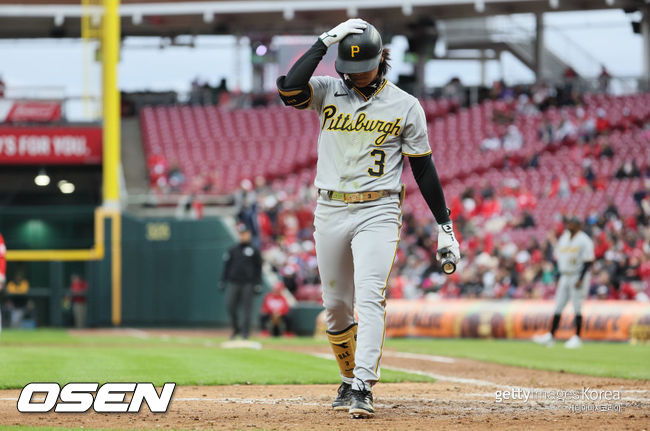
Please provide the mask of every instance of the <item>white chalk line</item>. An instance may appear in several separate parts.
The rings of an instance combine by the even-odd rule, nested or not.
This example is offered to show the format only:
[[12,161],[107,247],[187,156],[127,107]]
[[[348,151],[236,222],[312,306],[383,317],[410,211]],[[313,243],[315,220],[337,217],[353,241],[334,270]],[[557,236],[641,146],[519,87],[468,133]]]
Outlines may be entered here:
[[[547,388],[525,387],[514,385],[505,385],[485,380],[452,376],[445,375],[417,370],[402,368],[388,367],[384,366],[383,369],[391,369],[397,371],[406,372],[430,377],[442,381],[453,383],[481,386],[485,386],[498,388],[533,391],[533,392],[556,391],[561,390],[556,388]],[[384,356],[411,359],[423,360],[433,362],[452,364],[456,361],[452,358],[442,356],[402,352],[392,352],[388,351],[383,353]],[[149,336],[146,332],[136,329],[129,328],[128,332],[135,336],[145,338]],[[314,353],[309,353],[313,356],[330,360],[335,360],[332,356],[328,354]],[[624,390],[623,388],[622,392],[633,392],[641,394],[645,394],[650,393],[650,390]],[[634,400],[645,401],[648,399],[639,399],[625,398],[628,400]]]
[[451,364],[457,362],[452,358],[434,355],[420,354],[416,353],[398,352],[384,352],[382,356],[386,356],[411,359],[429,360],[428,361],[444,363]]
[[[455,383],[464,384],[487,387],[493,387],[498,389],[527,391],[532,392],[548,392],[553,391],[558,392],[564,389],[552,388],[548,388],[526,387],[514,385],[505,385],[485,380],[458,377],[445,375],[407,368],[391,367],[382,366],[382,368],[387,369],[421,375],[433,378],[437,380]],[[331,360],[336,360],[330,354],[315,353],[309,353],[313,356]],[[650,393],[650,390],[633,390],[637,393]],[[428,360],[425,357],[420,359]],[[623,388],[621,392],[626,392]]]
[[126,328],[123,330],[127,333],[126,334],[135,338],[142,339],[146,339],[150,338],[149,334],[146,331],[138,329],[132,328]]

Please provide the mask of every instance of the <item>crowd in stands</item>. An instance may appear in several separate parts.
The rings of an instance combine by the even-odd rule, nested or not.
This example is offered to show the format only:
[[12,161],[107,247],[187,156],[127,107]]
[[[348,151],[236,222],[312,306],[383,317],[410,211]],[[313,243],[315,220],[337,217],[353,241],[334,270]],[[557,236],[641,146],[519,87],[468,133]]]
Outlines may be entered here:
[[[450,277],[443,275],[435,258],[436,224],[406,173],[407,194],[401,240],[388,288],[388,296],[396,298],[444,297],[531,298],[552,298],[557,274],[551,249],[563,229],[563,218],[574,214],[585,220],[584,228],[596,242],[597,261],[592,270],[591,298],[648,300],[650,288],[650,155],[645,149],[650,141],[650,114],[647,94],[618,98],[602,94],[586,95],[580,91],[580,80],[568,69],[562,86],[541,85],[509,87],[498,81],[491,90],[491,99],[477,107],[464,108],[466,100],[456,97],[463,92],[460,80],[452,80],[446,88],[448,100],[422,100],[429,125],[430,140],[437,141],[448,136],[474,159],[455,166],[438,167],[464,256],[456,273]],[[313,216],[316,192],[313,186],[313,151],[302,144],[291,151],[311,151],[288,174],[270,175],[260,172],[244,177],[235,195],[241,221],[249,226],[267,261],[290,292],[299,300],[320,300],[320,289],[313,235]],[[216,168],[184,176],[154,154],[149,163],[153,187],[163,192],[217,193],[232,192]],[[246,121],[259,121],[263,132],[267,119],[284,123],[288,117],[272,108],[267,112]],[[199,135],[205,126],[221,128],[221,118],[215,126],[201,119],[212,111],[196,111]],[[600,93],[607,93],[610,78],[604,69],[599,80]],[[229,119],[239,122],[233,140],[249,125],[237,115]],[[183,119],[185,112],[170,113]],[[281,136],[283,142],[294,138]],[[302,133],[312,133],[308,126]],[[467,123],[473,130],[464,131]]]
[[[448,200],[464,255],[458,271],[450,277],[443,275],[435,258],[436,229],[432,219],[417,216],[406,206],[403,221],[402,237],[388,287],[388,297],[411,299],[425,297],[537,298],[552,299],[557,275],[552,252],[555,242],[564,229],[563,218],[569,215],[561,207],[551,212],[549,220],[540,220],[541,214],[536,211],[541,200],[557,198],[562,199],[599,192],[608,193],[613,180],[640,179],[638,189],[624,189],[629,196],[620,197],[634,200],[634,211],[621,212],[610,195],[603,210],[593,209],[582,215],[585,231],[595,240],[597,261],[592,269],[592,284],[589,294],[591,298],[648,300],[650,288],[650,165],[647,158],[627,159],[611,174],[601,173],[597,164],[599,159],[612,159],[615,151],[610,142],[610,134],[630,132],[650,142],[650,121],[627,112],[614,124],[600,112],[599,118],[591,118],[579,106],[573,116],[563,115],[559,123],[544,122],[537,134],[547,145],[571,150],[579,167],[577,178],[554,177],[548,186],[535,193],[514,179],[507,179],[508,166],[502,172],[504,180],[500,186],[467,187],[458,195],[448,194]],[[245,193],[255,204],[258,235],[265,257],[298,300],[320,300],[320,291],[312,228],[315,191],[309,177],[289,190],[281,181],[268,184],[261,177]],[[538,165],[527,160],[521,163],[527,169],[539,169]],[[517,235],[517,231],[538,233],[529,237]],[[551,153],[549,157],[565,157],[564,153]],[[534,228],[540,225],[542,236]]]
[[[389,295],[396,297],[415,298],[425,295],[433,295],[439,297],[536,298],[552,299],[557,275],[552,252],[554,244],[564,228],[563,219],[557,220],[546,238],[515,242],[507,234],[497,235],[477,229],[474,215],[481,211],[480,204],[468,214],[466,209],[461,209],[460,215],[456,217],[456,227],[462,246],[464,256],[458,271],[450,277],[442,275],[434,256],[435,245],[431,239],[434,235],[431,225],[421,226],[407,214],[405,218],[402,243],[389,289]],[[614,205],[610,205],[603,214],[590,214],[584,221],[584,230],[595,240],[597,261],[592,270],[593,275],[590,296],[605,299],[629,299],[648,300],[650,290],[650,177],[645,187],[637,193],[638,211],[634,216],[621,216]],[[498,200],[507,199],[508,194],[503,194]]]
[[[488,189],[477,192],[469,189],[463,194],[462,205],[453,209],[456,231],[462,246],[463,258],[456,273],[450,277],[443,274],[435,257],[436,225],[416,219],[407,208],[403,218],[402,236],[388,287],[388,297],[413,299],[429,296],[445,298],[468,297],[495,298],[553,298],[557,274],[552,253],[555,242],[564,229],[563,219],[556,213],[553,227],[542,240],[513,241],[508,235],[491,232],[484,228],[486,222],[494,222],[503,215],[502,208],[512,201],[522,210],[536,205],[536,198],[526,191],[514,191],[506,187],[496,192]],[[647,300],[650,293],[650,175],[644,187],[634,194],[639,209],[635,215],[623,216],[611,203],[602,214],[591,214],[584,219],[584,229],[595,241],[597,261],[592,269],[592,284],[589,296],[601,299],[626,299]],[[258,234],[264,256],[297,300],[321,300],[317,264],[312,234],[314,191],[311,185],[303,184],[297,193],[278,192],[266,185],[249,193],[257,194]],[[530,212],[524,211],[516,223],[516,227],[527,227],[535,223]]]

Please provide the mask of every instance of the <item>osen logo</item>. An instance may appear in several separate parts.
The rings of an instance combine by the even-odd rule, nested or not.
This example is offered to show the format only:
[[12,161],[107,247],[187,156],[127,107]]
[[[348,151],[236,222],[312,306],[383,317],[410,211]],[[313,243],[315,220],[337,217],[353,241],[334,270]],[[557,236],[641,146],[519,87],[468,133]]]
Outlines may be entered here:
[[355,57],[356,54],[359,53],[360,49],[360,47],[356,45],[352,45],[351,48],[351,57]]
[[[88,411],[92,406],[95,412],[104,413],[138,413],[144,400],[152,413],[163,413],[167,411],[176,385],[175,383],[165,383],[159,396],[153,383],[106,383],[100,387],[98,383],[70,383],[61,388],[58,383],[30,383],[23,388],[19,397],[17,405],[18,411],[22,413],[44,413],[53,410],[58,413],[82,413]],[[42,402],[38,396],[38,401],[34,399],[34,394],[41,394],[45,396]],[[125,401],[127,393],[133,393],[129,402]]]

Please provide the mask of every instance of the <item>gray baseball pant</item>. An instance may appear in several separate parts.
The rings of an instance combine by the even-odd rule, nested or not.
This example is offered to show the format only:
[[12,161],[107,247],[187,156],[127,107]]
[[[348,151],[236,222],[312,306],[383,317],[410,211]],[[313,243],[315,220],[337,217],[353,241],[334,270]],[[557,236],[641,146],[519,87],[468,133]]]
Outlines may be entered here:
[[352,204],[329,200],[320,195],[315,213],[315,241],[318,265],[323,289],[322,295],[325,308],[328,331],[340,331],[349,327],[355,321],[354,308],[356,303],[359,320],[355,357],[354,380],[342,378],[352,384],[354,389],[367,389],[380,379],[380,363],[385,333],[385,292],[398,244],[401,225],[401,210],[398,196],[391,196],[371,202]]

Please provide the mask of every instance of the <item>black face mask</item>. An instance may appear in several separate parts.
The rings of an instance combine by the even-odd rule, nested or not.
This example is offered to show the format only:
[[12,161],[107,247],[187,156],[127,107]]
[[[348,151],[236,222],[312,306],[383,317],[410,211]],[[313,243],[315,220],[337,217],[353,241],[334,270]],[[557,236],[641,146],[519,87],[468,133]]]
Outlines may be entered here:
[[[348,88],[353,89],[351,88],[356,88],[360,90],[362,90],[362,88],[357,87],[354,84],[347,74],[342,73],[337,71],[337,72]],[[377,89],[379,85],[383,80],[383,76],[379,73],[376,78],[367,86],[363,88],[372,88],[374,85],[373,91]]]
[[365,87],[360,88],[356,86],[348,76],[347,74],[343,74],[339,72],[340,77],[342,78],[346,86],[350,89],[355,88],[361,92],[366,98],[370,98],[377,90],[384,79],[383,76],[379,75],[369,84]]

